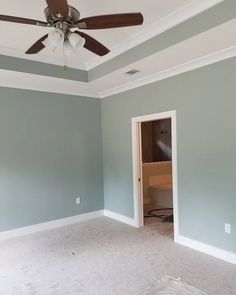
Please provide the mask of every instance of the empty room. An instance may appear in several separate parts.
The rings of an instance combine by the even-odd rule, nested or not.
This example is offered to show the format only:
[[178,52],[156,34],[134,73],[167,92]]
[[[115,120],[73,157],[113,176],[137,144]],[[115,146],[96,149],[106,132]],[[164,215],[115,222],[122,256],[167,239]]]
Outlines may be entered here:
[[0,2],[0,271],[0,295],[236,295],[236,130],[235,125],[236,95],[236,0],[148,0],[144,1],[86,0],[10,0]]

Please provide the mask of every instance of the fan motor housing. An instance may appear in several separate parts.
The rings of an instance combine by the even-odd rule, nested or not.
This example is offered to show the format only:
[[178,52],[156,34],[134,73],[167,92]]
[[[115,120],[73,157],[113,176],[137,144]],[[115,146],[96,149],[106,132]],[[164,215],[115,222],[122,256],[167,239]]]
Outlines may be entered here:
[[69,11],[68,18],[65,20],[63,16],[60,13],[55,15],[50,10],[48,6],[44,11],[46,19],[49,25],[54,26],[52,27],[57,27],[58,22],[63,22],[67,23],[69,27],[77,27],[77,24],[80,19],[80,15],[79,11],[75,8],[71,6],[69,6]]

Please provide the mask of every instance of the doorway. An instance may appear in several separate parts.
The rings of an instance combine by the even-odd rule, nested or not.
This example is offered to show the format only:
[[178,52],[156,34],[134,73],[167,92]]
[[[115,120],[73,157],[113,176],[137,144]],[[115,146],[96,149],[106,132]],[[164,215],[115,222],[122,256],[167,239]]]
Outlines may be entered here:
[[141,227],[149,225],[153,226],[161,233],[171,235],[174,233],[174,239],[178,234],[178,201],[177,178],[177,153],[176,130],[176,111],[171,111],[132,118],[132,143],[133,165],[133,178],[134,206],[135,220],[137,227]]

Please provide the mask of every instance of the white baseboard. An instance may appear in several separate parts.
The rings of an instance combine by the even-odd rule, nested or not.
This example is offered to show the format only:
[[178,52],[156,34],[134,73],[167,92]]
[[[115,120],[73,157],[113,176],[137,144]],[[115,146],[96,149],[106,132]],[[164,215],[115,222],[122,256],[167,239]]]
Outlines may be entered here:
[[99,211],[95,211],[78,215],[51,221],[33,225],[28,226],[2,232],[0,232],[0,242],[6,240],[13,238],[20,237],[35,233],[57,228],[68,225],[76,223],[90,220],[94,219],[98,217],[105,216],[121,222],[132,226],[136,227],[136,223],[134,219],[127,217],[111,211],[105,210],[97,210]]
[[[105,209],[106,210],[99,210],[70,217],[33,225],[16,229],[3,232],[0,232],[0,242],[6,240],[13,238],[24,236],[47,230],[53,229],[72,224],[76,223],[91,220],[103,216],[107,217],[126,224],[135,227],[139,227],[134,219],[125,216]],[[236,255],[235,253],[220,249],[210,245],[194,240],[185,237],[181,235],[175,235],[175,242],[182,245],[206,254],[236,265]]]
[[175,237],[175,242],[182,245],[198,251],[209,255],[225,261],[236,265],[236,254],[232,252],[229,252],[201,242],[184,237],[184,236],[179,235]]
[[[175,242],[182,245],[214,257],[225,261],[236,265],[236,255],[235,253],[220,249],[210,245],[194,240],[185,237],[181,235],[175,235]],[[105,216],[123,223],[130,225],[134,227],[138,227],[137,223],[136,223],[135,219],[130,218],[119,214],[108,210],[104,210],[104,216]]]
[[105,209],[104,212],[104,216],[105,216],[118,221],[129,225],[134,227],[138,227],[137,226],[135,219],[130,218],[120,214]]
[[42,223],[24,227],[16,229],[3,232],[0,232],[0,241],[1,241],[17,237],[19,237],[35,233],[47,230],[53,229],[67,225],[85,221],[93,219],[102,216],[104,216],[104,210],[99,210],[91,212],[82,214],[70,217],[60,219]]

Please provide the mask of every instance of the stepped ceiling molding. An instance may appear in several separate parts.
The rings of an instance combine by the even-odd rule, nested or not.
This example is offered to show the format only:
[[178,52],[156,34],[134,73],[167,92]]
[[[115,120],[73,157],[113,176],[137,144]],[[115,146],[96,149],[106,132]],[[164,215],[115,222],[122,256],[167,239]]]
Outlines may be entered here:
[[[200,67],[225,59],[230,58],[236,55],[236,0],[230,0],[225,1],[219,0],[154,0],[140,1],[134,0],[128,1],[102,0],[98,1],[92,0],[87,1],[69,0],[69,4],[78,8],[83,17],[100,14],[131,12],[142,12],[145,21],[143,26],[114,29],[99,30],[99,31],[92,30],[88,33],[105,44],[111,51],[107,56],[98,57],[82,47],[79,52],[68,59],[68,70],[63,69],[63,56],[59,49],[54,53],[46,48],[37,55],[25,55],[24,51],[29,48],[32,43],[46,33],[50,28],[0,22],[0,29],[3,33],[0,43],[0,86],[68,94],[81,96],[102,98],[157,81]],[[24,17],[44,20],[43,11],[46,5],[43,0],[39,1],[22,0],[20,1],[8,1],[0,6],[1,14],[8,14]],[[138,70],[137,74],[131,75],[125,74],[131,70]]]

